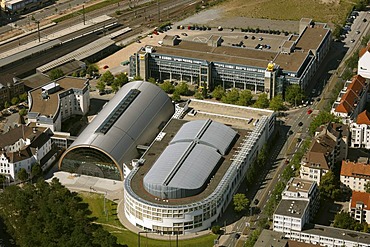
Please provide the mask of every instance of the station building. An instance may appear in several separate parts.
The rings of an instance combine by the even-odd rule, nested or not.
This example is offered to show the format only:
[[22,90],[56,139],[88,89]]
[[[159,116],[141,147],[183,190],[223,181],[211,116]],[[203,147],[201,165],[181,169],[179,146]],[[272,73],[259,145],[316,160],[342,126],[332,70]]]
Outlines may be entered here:
[[64,171],[118,180],[123,180],[124,176],[123,163],[131,163],[131,160],[140,156],[140,144],[144,148],[150,144],[174,113],[174,107],[170,99],[165,92],[155,85],[148,82],[136,81],[124,85],[84,130],[62,156],[59,163],[59,168]]
[[[147,80],[151,77],[160,80],[174,80],[185,81],[201,86],[205,83],[211,89],[218,85],[228,88],[250,89],[267,93],[270,98],[284,90],[284,85],[297,84],[304,90],[309,88],[310,80],[326,55],[330,47],[331,41],[331,32],[326,24],[314,23],[311,19],[303,18],[300,22],[299,35],[277,36],[270,35],[264,39],[268,41],[245,41],[247,47],[233,46],[224,44],[225,37],[218,35],[210,35],[205,43],[181,39],[177,36],[166,35],[159,46],[143,48],[130,57],[130,77],[139,76]],[[254,45],[258,42],[273,42],[274,46],[264,46],[260,44]],[[245,32],[238,36],[243,37]]]

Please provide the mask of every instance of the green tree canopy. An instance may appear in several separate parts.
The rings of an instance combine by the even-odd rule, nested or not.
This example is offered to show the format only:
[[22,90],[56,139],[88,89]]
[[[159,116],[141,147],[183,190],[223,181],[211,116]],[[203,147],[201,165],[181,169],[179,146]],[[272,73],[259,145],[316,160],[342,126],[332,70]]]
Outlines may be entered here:
[[220,86],[218,86],[214,89],[212,93],[212,97],[216,99],[217,100],[221,100],[224,95],[225,95],[225,91],[222,86],[218,85]]
[[223,103],[232,104],[236,104],[239,99],[239,90],[235,88],[232,89],[225,94],[221,99],[221,100]]
[[55,69],[51,70],[49,74],[49,78],[52,80],[55,80],[59,78],[64,76],[64,72],[60,69]]
[[28,179],[28,175],[27,171],[23,168],[21,168],[18,172],[17,177],[18,179],[24,182],[25,181]]
[[240,193],[233,195],[233,201],[234,209],[236,212],[240,212],[249,208],[249,203],[250,203],[248,199],[246,198],[245,194]]
[[164,81],[163,83],[159,85],[161,89],[167,93],[168,94],[172,94],[175,90],[175,88],[173,84],[169,81]]
[[337,199],[340,195],[341,191],[340,190],[339,178],[336,178],[334,173],[332,171],[328,171],[325,175],[322,176],[319,187],[320,192],[320,196],[325,199],[333,200]]
[[365,224],[362,224],[351,217],[350,213],[346,212],[341,212],[337,214],[336,213],[334,220],[334,227],[345,229],[360,231],[362,231],[365,229],[366,222],[364,222]]
[[175,87],[175,91],[177,91],[180,95],[185,96],[189,95],[189,88],[187,83],[186,82],[182,82]]
[[35,178],[36,179],[42,176],[42,169],[40,164],[38,163],[34,163],[32,166],[31,170],[31,174],[32,178]]
[[17,97],[13,97],[11,100],[11,104],[13,105],[17,105],[19,102],[19,98]]
[[5,109],[6,108],[9,108],[10,106],[10,104],[7,100],[4,104]]
[[35,185],[27,184],[22,187],[16,186],[11,186],[5,189],[0,199],[0,215],[4,220],[10,234],[15,239],[17,246],[38,246],[42,247],[50,246],[54,247],[61,246],[90,246],[94,247],[103,246],[121,246],[116,243],[116,237],[109,234],[99,225],[93,223],[94,218],[89,217],[91,213],[88,208],[87,204],[82,202],[82,199],[75,193],[70,191],[60,184],[58,180],[54,178],[50,184],[42,180],[38,181]]
[[255,103],[254,106],[258,108],[265,108],[269,107],[269,102],[268,97],[266,93],[263,93],[259,95],[258,98]]
[[24,94],[19,95],[19,98],[21,102],[23,102],[27,100],[28,98],[28,97],[27,93],[22,93]]
[[98,81],[97,85],[96,86],[97,89],[101,92],[103,92],[105,90],[106,84],[102,81]]
[[364,186],[364,188],[366,192],[366,193],[370,193],[370,182],[367,182]]
[[120,88],[116,82],[113,82],[111,85],[112,90],[114,93],[118,92]]
[[201,92],[197,92],[194,94],[194,98],[196,99],[203,100],[204,98],[202,93]]
[[27,114],[27,109],[22,109],[20,110],[19,111],[19,115],[22,116],[26,116]]
[[282,96],[283,95],[278,95],[273,98],[272,98],[270,102],[269,107],[270,108],[274,111],[280,111],[284,110],[285,106],[284,108],[284,102]]
[[339,119],[337,118],[332,114],[328,112],[324,111],[320,111],[318,115],[314,118],[310,124],[309,129],[310,134],[313,135],[318,127],[321,125],[326,124],[330,122],[334,122],[338,123],[339,121]]
[[252,104],[253,95],[252,94],[250,90],[241,90],[239,93],[239,97],[237,102],[235,103],[238,105],[244,106],[248,106]]
[[99,71],[98,67],[94,64],[89,64],[86,70],[86,73],[90,75],[93,75]]
[[101,76],[99,81],[104,82],[107,86],[108,84],[108,86],[112,84],[114,80],[114,77],[112,73],[109,70],[107,71]]
[[181,96],[180,96],[179,92],[175,91],[172,96],[172,100],[176,102],[179,102],[181,100]]
[[114,84],[115,82],[119,88],[120,88],[127,83],[128,83],[128,79],[127,74],[123,73],[119,73],[121,74],[118,74],[114,80]]
[[294,84],[287,87],[285,95],[285,100],[291,104],[292,105],[296,106],[302,103],[302,101],[304,98],[304,94],[302,90],[299,85],[295,84]]

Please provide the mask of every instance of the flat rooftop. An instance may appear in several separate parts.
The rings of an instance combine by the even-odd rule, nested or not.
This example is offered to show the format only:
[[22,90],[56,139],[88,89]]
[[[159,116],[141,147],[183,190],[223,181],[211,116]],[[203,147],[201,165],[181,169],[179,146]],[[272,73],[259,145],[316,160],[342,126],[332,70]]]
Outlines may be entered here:
[[310,181],[296,177],[294,177],[291,183],[288,184],[287,187],[286,191],[295,192],[305,192],[307,193],[313,184],[313,181]]
[[316,225],[308,224],[310,225],[305,225],[305,227],[302,231],[302,233],[312,234],[314,235],[327,237],[341,239],[350,241],[368,244],[369,244],[370,247],[370,234],[349,230],[344,229],[325,226],[320,225]]
[[60,89],[56,92],[49,94],[49,98],[45,101],[42,97],[42,88],[40,87],[30,92],[32,99],[32,103],[29,112],[34,112],[44,116],[53,117],[57,111],[59,106],[59,99],[58,95],[68,90],[73,88],[78,89],[83,89],[87,80],[87,79],[71,77],[64,77],[53,81],[60,85]]
[[142,158],[146,160],[140,167],[138,171],[131,180],[131,187],[135,194],[147,201],[154,203],[166,205],[178,205],[191,203],[202,200],[211,194],[216,188],[230,166],[232,162],[231,159],[235,153],[236,147],[240,146],[244,138],[249,132],[248,130],[235,129],[239,135],[233,147],[227,155],[223,156],[224,160],[214,175],[214,178],[210,182],[206,189],[196,195],[188,197],[176,199],[158,200],[156,197],[145,190],[143,184],[143,179],[158,158],[181,127],[188,121],[176,119],[171,119],[168,124],[162,132],[165,133],[164,137],[159,141],[155,141],[150,147]]
[[307,201],[286,199],[282,199],[278,205],[274,213],[274,214],[281,215],[289,217],[301,218],[304,212],[304,211],[308,205],[309,202]]
[[307,52],[308,50],[313,49],[315,49],[314,50],[318,48],[329,31],[330,30],[323,27],[325,26],[321,25],[316,25],[312,27],[307,27],[305,30],[301,35],[296,45],[296,49],[301,49]]
[[[226,104],[214,101],[200,100],[191,99],[189,104],[189,108],[188,112],[183,119],[188,121],[206,119],[211,118],[211,119],[224,124],[233,128],[251,130],[255,128],[254,123],[263,116],[270,117],[273,113],[273,111],[241,106]],[[190,115],[192,109],[196,110],[197,113],[193,116],[192,114]]]

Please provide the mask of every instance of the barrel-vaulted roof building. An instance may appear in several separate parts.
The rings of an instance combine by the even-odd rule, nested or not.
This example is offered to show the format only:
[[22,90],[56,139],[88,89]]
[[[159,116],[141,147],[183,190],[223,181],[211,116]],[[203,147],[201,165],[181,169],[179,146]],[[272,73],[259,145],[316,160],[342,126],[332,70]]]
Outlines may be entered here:
[[64,154],[61,158],[59,164],[59,169],[75,173],[90,175],[112,179],[123,180],[123,164],[128,163],[133,159],[139,156],[137,145],[149,145],[171,117],[174,112],[174,107],[170,99],[165,92],[155,85],[148,82],[140,81],[135,81],[124,85],[110,101],[105,105],[101,111],[89,125],[85,129]]

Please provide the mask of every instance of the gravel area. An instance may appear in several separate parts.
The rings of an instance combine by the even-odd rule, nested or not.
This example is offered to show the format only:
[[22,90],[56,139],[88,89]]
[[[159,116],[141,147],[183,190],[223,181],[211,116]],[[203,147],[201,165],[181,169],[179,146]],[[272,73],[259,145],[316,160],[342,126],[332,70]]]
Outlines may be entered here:
[[214,9],[206,10],[194,15],[175,24],[178,25],[191,25],[193,24],[204,25],[212,27],[216,27],[221,26],[225,28],[245,28],[250,27],[264,29],[278,30],[282,30],[292,32],[298,32],[299,28],[299,21],[290,21],[274,20],[253,18],[243,17],[224,17],[222,8],[216,8]]

